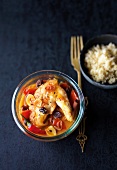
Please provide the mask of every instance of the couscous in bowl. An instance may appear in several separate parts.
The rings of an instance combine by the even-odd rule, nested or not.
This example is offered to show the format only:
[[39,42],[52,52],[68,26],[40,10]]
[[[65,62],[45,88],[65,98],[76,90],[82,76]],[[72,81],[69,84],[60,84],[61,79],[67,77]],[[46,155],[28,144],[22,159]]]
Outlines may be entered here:
[[81,50],[80,65],[81,71],[83,75],[86,79],[87,81],[96,86],[105,89],[109,89],[116,88],[117,86],[117,36],[115,35],[110,35],[106,34],[108,35],[103,35],[95,37],[89,40],[85,45],[82,51]]

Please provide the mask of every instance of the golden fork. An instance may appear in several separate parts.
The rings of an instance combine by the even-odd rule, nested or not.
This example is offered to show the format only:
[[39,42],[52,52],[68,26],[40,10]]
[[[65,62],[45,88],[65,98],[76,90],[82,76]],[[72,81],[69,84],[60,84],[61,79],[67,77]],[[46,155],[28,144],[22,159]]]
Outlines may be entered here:
[[[81,89],[82,89],[81,80],[81,74],[79,62],[80,56],[80,51],[82,50],[83,46],[83,37],[81,36],[76,36],[78,37],[72,36],[71,39],[71,64],[73,65],[74,69],[77,73],[78,77],[78,84]],[[85,134],[85,123],[86,117],[84,117],[79,126],[78,131],[79,129],[79,135],[75,138],[78,140],[81,147],[82,152],[84,152],[84,147],[86,139],[87,141],[87,136]],[[85,103],[87,109],[88,101],[87,97],[86,96],[85,99]]]
[[83,40],[82,36],[78,37],[77,35],[77,37],[73,36],[72,38],[71,36],[71,62],[74,68],[77,73],[78,77],[78,82],[80,89],[81,87],[81,74],[79,62],[80,56],[80,51],[82,50],[83,46]]

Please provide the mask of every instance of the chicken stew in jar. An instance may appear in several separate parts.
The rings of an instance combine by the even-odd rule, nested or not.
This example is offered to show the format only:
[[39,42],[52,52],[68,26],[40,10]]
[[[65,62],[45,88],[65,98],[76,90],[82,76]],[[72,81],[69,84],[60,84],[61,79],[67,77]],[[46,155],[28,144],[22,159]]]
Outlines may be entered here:
[[74,122],[79,112],[80,103],[79,98],[75,90],[68,82],[64,81],[60,81],[59,82],[57,78],[51,78],[47,79],[40,79],[35,83],[30,85],[25,88],[24,89],[22,93],[18,108],[19,112],[19,116],[22,124],[27,130],[37,135],[45,136],[55,136],[64,133]]

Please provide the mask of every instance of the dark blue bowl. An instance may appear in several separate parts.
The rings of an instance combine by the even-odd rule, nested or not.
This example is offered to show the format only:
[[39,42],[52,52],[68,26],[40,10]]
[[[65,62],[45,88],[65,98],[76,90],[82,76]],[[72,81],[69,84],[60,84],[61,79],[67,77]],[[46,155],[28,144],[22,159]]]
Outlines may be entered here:
[[100,45],[105,44],[103,45],[107,45],[111,42],[115,44],[116,46],[117,44],[117,35],[104,34],[106,35],[102,35],[92,38],[89,40],[87,42],[84,46],[83,50],[81,52],[80,60],[80,64],[81,72],[86,79],[87,81],[96,86],[104,89],[110,89],[117,88],[117,82],[113,84],[102,84],[95,81],[94,81],[88,73],[88,72],[85,66],[84,65],[84,61],[85,55],[89,49],[95,45],[99,44]]

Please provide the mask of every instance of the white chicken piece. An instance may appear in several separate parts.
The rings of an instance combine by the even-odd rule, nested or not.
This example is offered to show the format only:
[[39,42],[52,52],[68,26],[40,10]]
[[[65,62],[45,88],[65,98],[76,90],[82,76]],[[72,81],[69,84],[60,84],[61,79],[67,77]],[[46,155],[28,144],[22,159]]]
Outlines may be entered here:
[[[66,93],[64,89],[61,87],[60,86],[57,79],[49,79],[51,80],[46,80],[48,81],[37,88],[39,89],[36,90],[34,95],[35,101],[33,99],[33,106],[30,106],[29,109],[33,111],[32,112],[30,116],[30,121],[35,125],[38,127],[43,126],[48,124],[44,123],[43,123],[46,119],[48,114],[52,114],[55,109],[57,105],[61,108],[65,116],[68,121],[73,121],[72,109],[68,98]],[[42,112],[41,108],[43,108],[46,112],[47,113]]]
[[62,110],[67,120],[71,122],[72,121],[73,121],[72,109],[70,104],[69,100],[65,91],[62,87],[58,86],[57,90],[56,103]]

